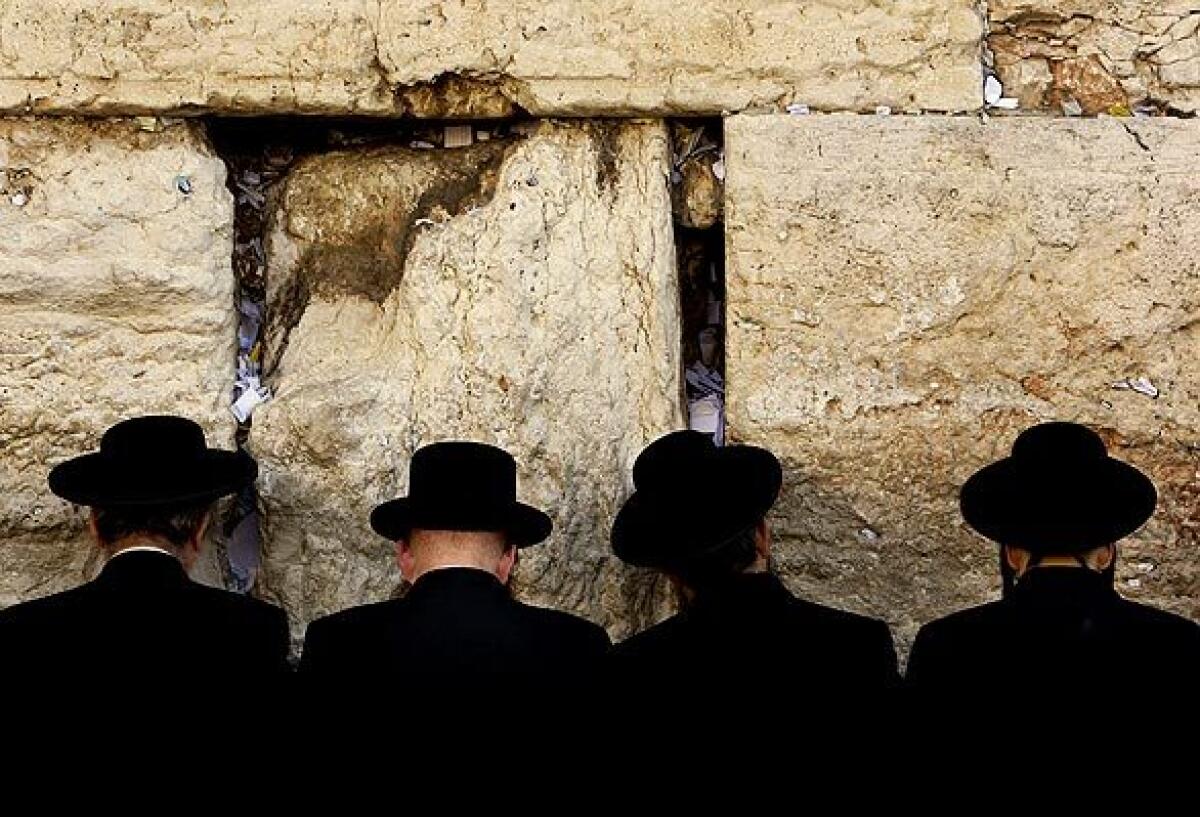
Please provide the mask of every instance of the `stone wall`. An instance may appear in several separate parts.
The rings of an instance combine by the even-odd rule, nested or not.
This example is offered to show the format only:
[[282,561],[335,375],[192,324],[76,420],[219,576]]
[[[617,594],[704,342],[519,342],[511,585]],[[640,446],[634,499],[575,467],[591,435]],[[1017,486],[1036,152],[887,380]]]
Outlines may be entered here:
[[[275,397],[257,410],[246,446],[260,458],[263,564],[255,591],[287,607],[297,636],[311,616],[393,594],[398,580],[387,545],[365,527],[371,504],[405,490],[407,458],[418,445],[450,435],[497,441],[517,453],[523,495],[555,515],[556,536],[520,566],[521,595],[588,615],[621,637],[668,611],[661,581],[611,562],[605,533],[641,445],[681,423],[679,298],[671,199],[680,225],[726,233],[730,437],[774,447],[787,461],[788,483],[775,517],[783,575],[803,595],[888,618],[904,646],[922,621],[995,594],[995,552],[960,524],[957,485],[980,464],[1004,454],[1020,427],[1049,416],[1083,420],[1160,482],[1161,510],[1128,548],[1120,577],[1122,591],[1200,617],[1197,335],[1200,128],[1195,121],[1200,14],[1178,0],[773,0],[762,2],[469,2],[93,0],[0,0],[0,145],[0,605],[70,587],[94,569],[81,536],[82,514],[47,494],[44,475],[55,462],[95,444],[106,425],[127,414],[172,410],[203,420],[215,442],[232,446],[235,428],[227,409],[235,376],[234,204],[203,117],[302,115],[305,129],[356,127],[332,117],[369,117],[377,130],[440,129],[440,119],[489,118],[490,142],[428,150],[406,138],[341,141],[280,164],[265,203],[266,375]],[[670,133],[699,132],[695,117],[724,118],[726,142],[697,158],[673,154]],[[993,69],[1019,111],[984,110],[983,77]],[[272,122],[284,140],[299,118]]]
[[205,423],[212,443],[232,446],[235,425],[226,408],[235,349],[231,250],[232,199],[225,187],[225,165],[211,153],[197,127],[181,124],[146,132],[128,121],[0,119],[0,497],[0,605],[74,586],[94,568],[83,532],[83,513],[48,492],[45,475],[55,463],[96,445],[105,427],[133,413],[181,412]]
[[[1200,616],[1197,454],[1200,446],[1200,176],[1195,171],[1200,133],[1195,121],[991,119],[739,116],[726,121],[730,422],[735,438],[768,446],[785,458],[786,492],[774,515],[783,572],[805,595],[883,616],[906,643],[920,623],[992,596],[998,585],[995,547],[971,534],[958,518],[957,489],[974,470],[1005,454],[1020,429],[1041,419],[1070,419],[1098,428],[1115,452],[1154,477],[1162,495],[1157,516],[1126,549],[1120,577],[1122,591],[1194,617]],[[1142,378],[1157,388],[1157,397],[1113,385]]]
[[1141,106],[1195,113],[1200,106],[1200,8],[1188,0],[990,0],[988,7],[991,33],[988,42],[1006,91],[1028,109],[1077,110],[1086,114],[1129,111]]
[[869,110],[881,104],[905,109],[968,110],[979,107],[979,57],[982,22],[973,0],[906,0],[883,4],[869,0],[809,0],[786,2],[693,2],[684,7],[669,0],[624,0],[620,2],[525,0],[399,3],[376,0],[328,0],[318,3],[279,0],[234,4],[197,0],[5,0],[0,5],[0,111],[133,113],[214,111],[504,116],[519,107],[537,116],[711,113],[799,101],[824,108]]
[[266,538],[264,590],[288,607],[298,628],[313,616],[390,594],[399,581],[390,543],[371,532],[366,520],[373,504],[407,491],[407,462],[417,446],[442,439],[467,438],[503,445],[519,459],[521,496],[551,514],[557,529],[549,543],[523,553],[518,575],[522,597],[581,613],[623,635],[662,614],[661,584],[647,574],[621,569],[608,553],[608,532],[636,453],[650,440],[682,423],[679,312],[667,183],[669,144],[663,123],[549,123],[526,135],[442,152],[393,147],[319,155],[294,168],[279,196],[269,237],[268,372],[277,397],[257,413],[250,446],[263,465],[262,491]]

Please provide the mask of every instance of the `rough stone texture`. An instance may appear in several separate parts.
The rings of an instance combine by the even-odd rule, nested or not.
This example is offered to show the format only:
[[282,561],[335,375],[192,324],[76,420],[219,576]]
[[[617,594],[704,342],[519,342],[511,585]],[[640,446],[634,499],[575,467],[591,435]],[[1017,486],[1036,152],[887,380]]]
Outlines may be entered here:
[[453,150],[417,151],[394,147],[311,156],[292,170],[280,194],[268,245],[269,307],[281,316],[269,329],[276,399],[258,410],[249,443],[261,463],[265,553],[261,587],[289,609],[297,637],[309,619],[347,606],[387,598],[399,584],[390,544],[371,532],[366,520],[373,504],[406,491],[410,453],[423,444],[454,436],[498,443],[519,457],[521,496],[551,513],[557,526],[551,542],[524,553],[518,581],[522,597],[584,614],[621,635],[662,615],[665,600],[661,581],[616,565],[609,555],[608,530],[617,504],[626,494],[632,460],[649,439],[682,424],[677,296],[668,183],[669,143],[662,123],[544,123],[526,137]]
[[1200,10],[1192,0],[992,0],[987,4],[990,20],[989,44],[995,55],[997,69],[1008,95],[1018,97],[1023,108],[1057,108],[1073,97],[1088,115],[1107,111],[1116,105],[1131,108],[1141,103],[1190,113],[1200,108]]
[[[95,566],[83,531],[84,513],[50,494],[45,477],[55,463],[96,446],[103,429],[125,416],[166,411],[188,414],[206,425],[211,444],[232,447],[234,424],[227,410],[234,352],[233,276],[230,270],[232,201],[225,187],[225,168],[191,126],[176,126],[150,134],[126,122],[0,119],[0,498],[0,606],[63,589],[83,581]],[[176,188],[181,175],[191,180],[190,195]]]
[[709,113],[801,101],[822,109],[868,110],[880,104],[906,109],[961,110],[979,107],[982,22],[974,0],[818,0],[732,3],[708,0],[683,7],[667,0],[600,2],[526,0],[398,3],[375,0],[273,0],[233,4],[202,0],[0,0],[0,109],[25,111],[150,112],[178,111],[305,112],[471,116],[510,115],[516,104],[537,115]]
[[393,102],[376,63],[376,25],[380,2],[367,0],[328,0],[316,3],[293,0],[262,0],[235,4],[198,0],[165,3],[149,0],[0,0],[0,107],[12,110],[112,112],[124,113],[211,110],[227,111],[378,112],[390,110]]
[[[905,118],[737,116],[726,123],[730,422],[734,438],[768,445],[786,460],[787,488],[775,514],[782,570],[796,588],[811,597],[883,616],[906,646],[921,622],[997,595],[996,549],[960,524],[957,489],[976,468],[1006,454],[1020,428],[1051,417],[1081,421],[1099,429],[1117,455],[1143,468],[1156,480],[1162,496],[1156,516],[1122,551],[1121,592],[1188,615],[1200,617],[1200,218],[1200,126],[1180,120],[1092,120]],[[1156,400],[1113,383],[1146,376],[1162,393]]]

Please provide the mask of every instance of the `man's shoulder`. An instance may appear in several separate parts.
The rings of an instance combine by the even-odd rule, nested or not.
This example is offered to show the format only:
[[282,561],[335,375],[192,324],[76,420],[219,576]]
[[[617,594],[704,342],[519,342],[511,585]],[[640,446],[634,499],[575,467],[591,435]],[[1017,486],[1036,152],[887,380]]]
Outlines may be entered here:
[[853,637],[876,638],[889,633],[888,625],[880,619],[815,602],[794,597],[791,606],[793,617],[809,627],[813,626],[836,631],[842,635]]
[[1009,608],[1001,601],[993,601],[953,612],[921,626],[917,635],[917,643],[942,643],[968,639],[976,642],[987,634],[1003,627],[1009,619]]
[[355,606],[314,619],[308,624],[308,634],[325,634],[350,630],[378,627],[402,614],[405,605],[402,599],[393,599]]
[[578,615],[555,609],[520,602],[516,603],[523,625],[536,628],[548,633],[591,643],[602,643],[606,648],[610,639],[602,627]]
[[926,623],[921,629],[933,632],[951,632],[963,629],[972,629],[996,624],[1008,618],[1008,607],[1003,601],[997,600],[954,611],[942,617]]
[[656,654],[687,637],[689,627],[687,615],[676,614],[626,638],[613,647],[613,656],[619,659],[636,657],[645,654]]
[[83,608],[92,594],[89,585],[85,584],[78,587],[50,595],[17,603],[0,610],[0,629],[9,629],[46,623],[69,615],[74,611]]
[[276,620],[286,616],[281,608],[259,598],[191,581],[188,588],[190,598],[195,604],[222,609],[228,616],[263,620]]
[[1159,608],[1122,598],[1119,606],[1127,620],[1138,626],[1153,630],[1165,636],[1200,645],[1200,624],[1183,616],[1175,614]]

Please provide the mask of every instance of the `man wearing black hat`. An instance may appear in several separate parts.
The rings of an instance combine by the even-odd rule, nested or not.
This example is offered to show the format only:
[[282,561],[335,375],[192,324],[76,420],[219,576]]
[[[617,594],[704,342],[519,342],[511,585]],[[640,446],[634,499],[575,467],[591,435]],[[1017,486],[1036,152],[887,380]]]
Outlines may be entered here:
[[299,672],[312,685],[384,686],[412,693],[486,692],[484,699],[534,691],[563,692],[583,683],[610,646],[604,629],[572,615],[522,604],[511,597],[507,585],[519,550],[546,540],[553,525],[546,514],[516,500],[516,463],[509,454],[493,446],[469,442],[440,442],[419,449],[410,463],[410,495],[381,504],[370,514],[373,530],[394,543],[401,574],[412,586],[403,598],[358,607],[314,621],[308,628]]
[[1186,619],[1121,598],[1113,587],[1118,541],[1138,530],[1152,515],[1157,499],[1153,483],[1137,469],[1109,456],[1099,435],[1075,423],[1053,422],[1030,427],[1016,439],[1011,456],[983,468],[966,482],[959,497],[963,516],[972,529],[1001,545],[1001,568],[1007,590],[1001,600],[959,612],[924,626],[917,636],[908,664],[907,681],[915,690],[948,694],[1006,692],[1017,698],[1066,701],[1092,694],[1151,692],[1161,701],[1164,693],[1200,690],[1200,626]]
[[[199,682],[273,683],[287,676],[288,629],[284,612],[264,602],[198,584],[186,575],[200,554],[213,502],[254,482],[258,465],[245,454],[207,448],[202,429],[190,420],[172,416],[146,416],[120,422],[104,433],[99,450],[55,466],[49,476],[49,489],[62,498],[91,508],[90,531],[107,559],[97,578],[75,589],[0,610],[0,661],[4,668],[0,684],[40,689],[70,681],[108,697],[133,690],[166,692],[193,690]],[[229,691],[215,686],[213,695]]]
[[707,434],[682,430],[658,439],[640,454],[633,468],[635,490],[616,516],[612,532],[612,551],[626,563],[664,571],[681,589],[686,602],[684,611],[616,646],[612,662],[619,696],[664,705],[700,696],[711,705],[747,704],[768,687],[786,690],[789,696],[818,692],[837,694],[884,691],[898,682],[894,649],[887,626],[882,622],[795,598],[768,569],[772,537],[765,516],[776,500],[782,484],[782,467],[771,452],[744,444],[717,448]]

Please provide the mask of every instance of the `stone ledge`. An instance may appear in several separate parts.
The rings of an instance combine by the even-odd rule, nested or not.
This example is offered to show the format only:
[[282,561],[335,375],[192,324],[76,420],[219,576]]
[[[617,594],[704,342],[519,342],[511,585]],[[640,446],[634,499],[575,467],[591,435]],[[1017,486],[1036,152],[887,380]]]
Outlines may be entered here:
[[0,111],[97,114],[294,113],[466,117],[503,116],[520,107],[536,116],[712,114],[749,109],[779,109],[793,100],[826,110],[972,110],[979,107],[982,22],[973,0],[905,0],[884,5],[867,0],[728,4],[717,0],[689,4],[686,14],[668,0],[630,0],[618,13],[609,2],[506,2],[401,4],[369,0],[333,0],[319,4],[274,0],[232,6],[191,0],[164,5],[148,0],[11,0],[0,17]]

